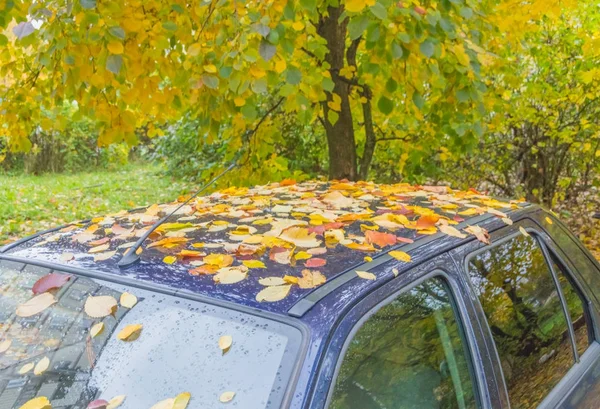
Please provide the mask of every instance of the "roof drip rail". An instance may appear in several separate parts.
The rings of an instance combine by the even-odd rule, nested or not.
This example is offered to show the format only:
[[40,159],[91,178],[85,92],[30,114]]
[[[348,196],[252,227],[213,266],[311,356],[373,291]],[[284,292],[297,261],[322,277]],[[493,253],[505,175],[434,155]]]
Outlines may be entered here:
[[140,261],[140,258],[137,251],[143,243],[159,226],[165,222],[181,208],[197,196],[236,166],[235,162],[230,165],[222,172],[197,191],[189,198],[168,214],[158,221],[140,237],[130,249],[122,257],[117,264],[121,269],[126,268]]

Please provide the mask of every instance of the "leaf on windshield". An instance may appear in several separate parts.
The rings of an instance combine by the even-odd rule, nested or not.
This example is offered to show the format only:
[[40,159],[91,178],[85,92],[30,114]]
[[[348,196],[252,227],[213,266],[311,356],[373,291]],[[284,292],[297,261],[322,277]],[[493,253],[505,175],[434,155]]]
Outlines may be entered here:
[[173,404],[172,409],[186,409],[187,406],[191,398],[191,394],[188,392],[183,392],[176,396]]
[[256,296],[256,300],[259,302],[267,301],[265,302],[276,302],[284,299],[288,295],[291,288],[291,284],[286,285],[274,286],[269,286],[259,292]]
[[172,409],[174,404],[175,400],[174,398],[170,398],[161,401],[152,406],[150,409]]
[[120,302],[121,306],[132,309],[138,301],[137,297],[134,295],[127,292],[125,292],[121,294],[120,298]]
[[34,374],[36,375],[40,375],[46,371],[49,368],[50,362],[49,358],[45,356],[44,358],[43,358],[35,365],[34,370]]
[[97,336],[103,332],[104,328],[104,323],[102,322],[98,322],[100,323],[97,323],[91,327],[90,332],[91,337],[93,338]]
[[309,289],[314,288],[326,282],[326,278],[321,272],[314,270],[310,270],[306,269],[301,271],[302,277],[298,279],[298,286],[303,289]]
[[227,391],[228,392],[223,392],[220,396],[219,400],[223,403],[227,403],[231,401],[234,397],[235,396],[235,392]]
[[36,296],[24,303],[17,306],[16,315],[20,317],[29,317],[38,314],[57,302],[56,298],[50,293],[46,292]]
[[102,318],[114,314],[117,310],[117,301],[114,297],[110,296],[89,296],[85,303],[84,309],[87,314],[88,315],[93,318]]
[[241,281],[246,279],[247,275],[248,267],[241,265],[239,266],[229,267],[225,267],[218,270],[217,274],[213,276],[213,280],[218,283],[223,284],[233,284]]
[[94,260],[95,262],[108,260],[109,259],[113,257],[116,253],[116,250],[112,250],[114,251],[111,251],[99,253],[94,256]]
[[122,329],[117,336],[118,339],[125,341],[133,341],[139,338],[143,325],[141,324],[129,324]]
[[22,375],[27,373],[31,371],[34,367],[36,365],[32,362],[29,362],[21,367],[18,372],[18,373]]
[[149,244],[149,245],[145,247],[148,249],[154,247],[165,247],[170,248],[175,247],[181,244],[185,243],[190,240],[184,237],[168,237],[163,239],[162,239]]
[[89,403],[86,409],[107,409],[108,402],[106,400],[102,399],[97,399],[99,400],[95,400]]
[[52,409],[49,401],[47,397],[37,397],[30,400],[20,407],[19,409]]
[[4,340],[5,341],[0,342],[0,353],[3,353],[7,351],[10,347],[12,343],[12,340],[8,339]]
[[90,248],[88,251],[88,253],[94,254],[92,253],[98,253],[103,252],[109,249],[110,245],[110,244],[107,243],[105,244]]
[[107,409],[115,409],[121,405],[124,401],[126,397],[126,395],[118,395],[109,400],[108,404],[106,408]]
[[307,228],[298,226],[294,226],[286,229],[279,237],[284,240],[302,248],[312,248],[317,247],[321,244],[321,240],[316,239],[316,235],[309,232]]
[[222,351],[223,355],[228,352],[231,347],[233,341],[231,336],[229,335],[224,335],[219,338],[218,343],[219,347]]
[[356,270],[357,271],[355,271],[358,276],[359,277],[363,279],[370,280],[376,280],[376,278],[375,274],[369,272]]
[[71,277],[71,275],[62,274],[58,273],[51,273],[42,277],[36,281],[32,288],[32,292],[37,295],[48,291],[54,289],[62,287],[65,283],[69,281]]
[[411,259],[410,255],[403,251],[402,251],[396,250],[398,251],[390,251],[388,254],[394,258],[400,261],[406,262],[410,262],[412,260]]

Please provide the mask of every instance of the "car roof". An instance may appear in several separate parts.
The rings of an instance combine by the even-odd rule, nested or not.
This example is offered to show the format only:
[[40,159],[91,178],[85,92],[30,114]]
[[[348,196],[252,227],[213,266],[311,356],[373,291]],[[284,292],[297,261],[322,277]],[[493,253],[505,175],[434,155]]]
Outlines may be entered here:
[[474,226],[488,219],[504,219],[507,224],[514,214],[532,206],[521,200],[499,200],[472,189],[463,191],[441,186],[338,181],[310,181],[301,183],[286,181],[250,188],[228,188],[192,200],[159,226],[143,245],[139,263],[123,270],[117,264],[125,251],[156,222],[182,204],[182,200],[93,218],[36,235],[4,248],[5,257],[70,269],[109,279],[126,279],[183,294],[190,293],[274,313],[285,314],[306,297],[345,273],[365,270],[391,254],[405,267],[410,267],[408,254],[438,238],[450,241],[476,237],[485,239],[485,230]]

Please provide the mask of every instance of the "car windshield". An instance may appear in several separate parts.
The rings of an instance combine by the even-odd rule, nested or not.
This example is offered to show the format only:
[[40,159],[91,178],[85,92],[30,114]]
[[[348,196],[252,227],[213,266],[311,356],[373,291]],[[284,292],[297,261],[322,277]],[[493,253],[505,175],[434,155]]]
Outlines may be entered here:
[[[89,402],[98,399],[109,400],[116,396],[125,395],[121,409],[149,408],[164,399],[171,399],[183,392],[190,392],[191,398],[188,408],[222,408],[224,401],[230,401],[228,406],[247,409],[279,408],[301,344],[301,332],[296,328],[277,321],[205,303],[74,275],[62,287],[50,291],[58,302],[27,318],[16,312],[18,307],[33,297],[32,286],[50,272],[47,268],[3,262],[0,266],[0,408],[17,408],[32,398],[43,396],[48,398],[53,408],[86,408]],[[119,304],[114,314],[99,318],[90,318],[84,305],[90,296],[111,296],[118,301],[124,292],[135,295],[138,302],[130,309]],[[118,338],[124,327],[141,323],[142,328],[137,339],[133,335],[128,342]],[[97,336],[91,336],[91,328],[102,321],[103,329]]]

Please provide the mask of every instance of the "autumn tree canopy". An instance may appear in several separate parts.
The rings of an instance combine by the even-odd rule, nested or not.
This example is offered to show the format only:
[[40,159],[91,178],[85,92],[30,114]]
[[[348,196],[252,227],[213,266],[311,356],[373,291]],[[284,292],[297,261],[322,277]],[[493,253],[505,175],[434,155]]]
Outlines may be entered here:
[[92,119],[99,130],[99,146],[121,141],[135,143],[140,131],[150,137],[163,133],[162,125],[187,115],[199,120],[198,132],[210,141],[219,140],[227,144],[225,159],[249,163],[263,159],[259,151],[281,132],[277,116],[292,117],[296,124],[321,128],[327,140],[330,178],[366,179],[377,146],[417,144],[420,150],[431,153],[440,148],[461,152],[475,145],[485,130],[485,116],[494,107],[494,101],[485,97],[491,82],[485,77],[499,50],[503,50],[542,18],[560,19],[559,1],[534,0],[525,5],[513,0],[448,0],[436,1],[346,0],[247,1],[119,0],[8,0],[0,5],[0,135],[5,135],[12,150],[28,150],[32,146],[29,138],[33,131],[62,129],[73,116],[64,116],[63,103],[76,103],[78,116]]

